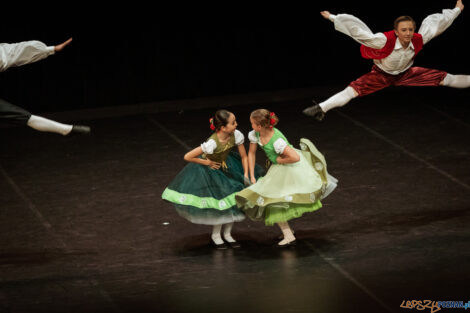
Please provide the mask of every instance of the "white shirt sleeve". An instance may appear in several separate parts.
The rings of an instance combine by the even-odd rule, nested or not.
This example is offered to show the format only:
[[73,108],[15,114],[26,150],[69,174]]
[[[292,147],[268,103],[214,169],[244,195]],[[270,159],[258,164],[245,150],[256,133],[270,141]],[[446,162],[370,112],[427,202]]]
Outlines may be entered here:
[[273,144],[275,152],[278,154],[282,154],[284,150],[287,146],[287,142],[283,139],[282,138],[278,138]]
[[345,34],[349,36],[359,43],[372,48],[376,49],[380,49],[384,47],[387,41],[386,36],[382,33],[374,33],[370,30],[368,26],[359,19],[352,15],[346,14],[331,15],[329,19],[334,22],[335,28],[336,30]]
[[249,138],[250,143],[258,143],[259,141],[257,136],[256,135],[254,130],[253,130],[251,131],[250,131],[248,135],[248,140]]
[[236,145],[240,145],[244,143],[244,137],[243,133],[239,132],[241,131],[235,130],[234,134],[235,136],[235,143]]
[[202,151],[206,154],[213,154],[214,150],[216,149],[217,145],[214,139],[209,139],[208,141],[201,144]]
[[27,41],[23,42],[11,44],[5,43],[0,43],[0,71],[4,71],[9,68],[15,66],[19,66],[35,62],[44,59],[50,55],[55,53],[54,46],[47,46],[43,43],[39,41]]
[[442,33],[452,24],[455,19],[462,11],[457,7],[453,9],[443,9],[442,13],[438,13],[430,15],[424,19],[418,32],[420,34],[423,36],[423,43],[425,44]]

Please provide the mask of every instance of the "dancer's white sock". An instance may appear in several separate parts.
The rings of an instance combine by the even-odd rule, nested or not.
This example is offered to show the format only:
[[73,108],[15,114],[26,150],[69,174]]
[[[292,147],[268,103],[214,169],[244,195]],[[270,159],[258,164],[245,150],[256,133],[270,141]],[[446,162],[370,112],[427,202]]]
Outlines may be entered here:
[[323,102],[319,104],[319,105],[325,113],[330,110],[336,107],[344,106],[347,103],[352,99],[356,97],[357,97],[357,92],[351,87],[349,86],[342,91],[332,96]]
[[279,222],[278,225],[280,228],[284,236],[284,239],[277,244],[280,245],[284,245],[289,243],[295,240],[295,236],[294,236],[292,231],[288,223],[286,222]]
[[68,135],[72,129],[72,125],[70,125],[59,123],[55,121],[44,118],[39,116],[31,115],[31,116],[27,122],[28,126],[39,131],[47,132],[51,132],[58,133],[64,135]]
[[223,244],[224,242],[221,237],[221,234],[222,224],[218,225],[214,225],[211,237],[214,243],[218,245]]
[[[280,240],[284,239],[284,234],[283,234],[279,236],[278,239]],[[291,229],[292,234],[295,235],[295,231]]]
[[233,222],[231,223],[225,224],[223,235],[225,241],[230,242],[236,242],[231,235],[231,231],[234,223]]
[[466,88],[470,87],[470,75],[457,75],[447,74],[443,81],[442,82],[443,86],[446,86],[456,88]]

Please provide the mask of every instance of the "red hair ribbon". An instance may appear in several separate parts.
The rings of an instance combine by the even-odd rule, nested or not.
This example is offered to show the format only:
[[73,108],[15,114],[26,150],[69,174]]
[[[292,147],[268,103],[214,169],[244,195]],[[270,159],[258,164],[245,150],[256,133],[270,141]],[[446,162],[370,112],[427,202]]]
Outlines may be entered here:
[[213,122],[213,118],[212,116],[209,120],[210,124],[210,129],[214,131],[215,129],[215,127]]

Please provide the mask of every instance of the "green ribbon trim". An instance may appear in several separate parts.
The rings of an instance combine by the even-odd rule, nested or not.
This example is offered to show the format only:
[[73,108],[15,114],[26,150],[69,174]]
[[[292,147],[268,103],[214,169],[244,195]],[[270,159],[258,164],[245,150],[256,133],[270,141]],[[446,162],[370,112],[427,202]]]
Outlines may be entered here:
[[202,209],[209,209],[226,210],[231,208],[236,205],[235,196],[236,193],[231,194],[222,199],[217,199],[210,197],[200,197],[190,194],[179,193],[179,192],[166,188],[162,195],[162,199],[163,199],[176,204],[192,206]]
[[295,218],[299,218],[304,215],[302,214],[314,212],[322,207],[322,202],[318,201],[312,204],[294,204],[290,203],[288,210],[282,207],[271,206],[265,210],[265,226],[272,226],[277,223],[291,220]]

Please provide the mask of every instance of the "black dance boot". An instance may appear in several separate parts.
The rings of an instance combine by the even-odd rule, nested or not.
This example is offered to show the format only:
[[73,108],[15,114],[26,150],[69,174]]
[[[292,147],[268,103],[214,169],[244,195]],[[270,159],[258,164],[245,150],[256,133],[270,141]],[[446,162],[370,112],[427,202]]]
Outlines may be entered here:
[[73,124],[72,129],[69,134],[70,135],[78,135],[78,134],[82,135],[86,135],[90,134],[91,130],[89,126],[79,125],[74,125]]
[[318,120],[319,121],[323,120],[325,113],[319,105],[313,100],[311,101],[315,104],[314,105],[303,110],[303,114],[308,115],[306,116],[311,116]]

